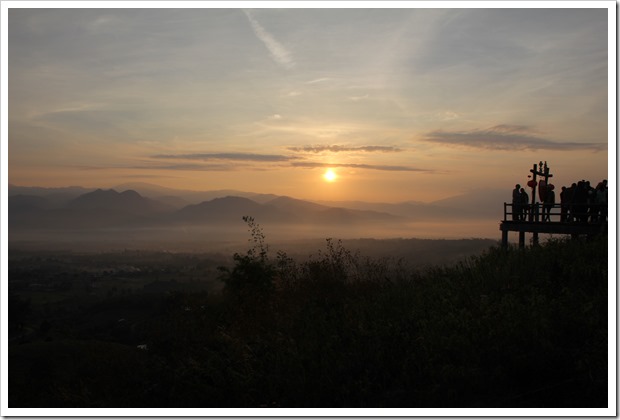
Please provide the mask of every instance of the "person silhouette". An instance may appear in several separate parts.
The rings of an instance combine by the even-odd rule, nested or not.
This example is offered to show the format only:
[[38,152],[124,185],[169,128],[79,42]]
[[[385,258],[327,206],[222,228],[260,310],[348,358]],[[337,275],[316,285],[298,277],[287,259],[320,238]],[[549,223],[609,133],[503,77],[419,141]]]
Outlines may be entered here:
[[569,207],[568,198],[568,190],[566,186],[562,186],[560,194],[560,201],[561,211],[560,222],[564,223],[565,222],[567,221],[568,217],[568,211]]
[[517,221],[521,219],[521,210],[522,212],[521,199],[520,191],[521,187],[520,184],[516,184],[512,192],[512,217],[513,221]]
[[527,193],[524,188],[520,188],[520,192],[521,212],[521,216],[520,220],[526,220],[530,207],[528,203],[529,203],[529,197]]
[[544,202],[543,207],[543,222],[545,221],[549,222],[550,218],[551,208],[553,208],[555,204],[555,193],[552,187],[548,185],[546,190]]

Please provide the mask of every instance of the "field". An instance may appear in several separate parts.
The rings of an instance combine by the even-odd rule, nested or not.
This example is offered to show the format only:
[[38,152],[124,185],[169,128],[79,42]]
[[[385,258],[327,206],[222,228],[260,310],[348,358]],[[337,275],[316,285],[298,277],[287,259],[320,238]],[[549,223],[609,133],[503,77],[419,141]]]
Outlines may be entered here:
[[492,246],[478,254],[446,263],[411,266],[403,259],[371,257],[350,250],[337,240],[326,240],[322,249],[304,259],[293,258],[280,250],[274,258],[259,227],[251,223],[251,249],[233,256],[129,251],[93,254],[13,251],[9,252],[9,407],[607,407],[607,370],[607,238],[592,240],[551,240],[541,246],[505,250]]

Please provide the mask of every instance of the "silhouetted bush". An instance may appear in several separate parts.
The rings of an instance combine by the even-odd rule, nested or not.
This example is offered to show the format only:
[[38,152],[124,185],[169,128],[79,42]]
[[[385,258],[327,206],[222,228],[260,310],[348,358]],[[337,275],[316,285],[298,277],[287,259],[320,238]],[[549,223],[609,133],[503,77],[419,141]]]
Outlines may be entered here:
[[222,274],[220,278],[225,284],[225,291],[239,297],[247,298],[252,296],[268,294],[273,288],[274,283],[275,267],[268,257],[268,246],[265,242],[265,237],[260,227],[252,217],[244,216],[243,219],[248,225],[251,236],[251,239],[254,243],[244,256],[236,252],[233,257],[235,264],[231,271],[226,267],[220,267]]

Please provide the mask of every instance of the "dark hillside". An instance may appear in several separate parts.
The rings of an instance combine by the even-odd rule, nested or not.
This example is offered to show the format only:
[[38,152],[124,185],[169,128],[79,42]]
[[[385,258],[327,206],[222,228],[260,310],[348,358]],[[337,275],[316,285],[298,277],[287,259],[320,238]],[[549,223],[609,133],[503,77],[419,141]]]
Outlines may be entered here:
[[[127,255],[122,266],[72,276],[57,257],[24,260],[23,267],[14,263],[10,266],[9,406],[165,407],[607,407],[608,374],[607,241],[551,241],[541,246],[522,249],[489,248],[484,254],[449,265],[409,271],[390,259],[374,260],[349,251],[338,242],[327,240],[327,247],[303,262],[296,262],[281,251],[274,260],[267,255],[262,230],[251,226],[254,247],[245,254],[237,254],[220,275],[224,291],[197,289],[197,278],[210,264],[199,257],[166,255],[147,264],[144,256],[131,265]],[[65,301],[86,275],[89,279],[88,299]],[[58,272],[44,284],[44,271],[32,272],[45,264]],[[104,289],[109,281],[132,289]],[[158,288],[133,288],[139,284],[152,284]],[[38,384],[37,392],[32,392],[33,381]]]

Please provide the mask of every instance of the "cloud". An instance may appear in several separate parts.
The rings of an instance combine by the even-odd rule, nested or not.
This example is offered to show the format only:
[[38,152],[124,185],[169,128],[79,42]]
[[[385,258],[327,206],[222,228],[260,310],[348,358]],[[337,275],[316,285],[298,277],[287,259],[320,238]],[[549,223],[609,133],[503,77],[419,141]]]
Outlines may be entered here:
[[348,98],[349,100],[354,101],[359,101],[364,100],[369,98],[369,95],[367,94],[359,96],[352,96]]
[[607,149],[607,143],[596,143],[560,142],[537,136],[535,132],[530,127],[521,125],[510,125],[502,124],[490,128],[467,131],[456,131],[450,132],[439,130],[428,133],[422,140],[428,142],[451,146],[463,146],[478,149],[499,151],[512,150],[517,151],[529,150],[533,151],[538,150],[572,151],[577,150],[584,150],[603,151]]
[[186,164],[159,165],[139,166],[132,167],[135,169],[147,169],[168,170],[191,171],[233,171],[239,168],[235,165],[225,164],[190,164],[184,163]]
[[215,160],[243,161],[248,162],[284,162],[297,159],[294,157],[283,155],[273,155],[246,153],[197,153],[193,154],[175,154],[169,155],[163,154],[150,156],[151,158],[160,159],[198,160],[202,161]]
[[[167,160],[174,160],[172,164],[163,164],[151,161],[146,166],[132,167],[134,169],[141,168],[175,170],[229,171],[239,169],[246,166],[245,164],[252,163],[277,164],[278,167],[307,168],[315,168],[336,167],[388,171],[417,172],[436,172],[432,170],[416,168],[408,166],[360,164],[352,163],[329,163],[306,161],[294,156],[278,155],[267,155],[247,153],[232,153],[205,153],[183,154],[162,154],[150,156],[150,159]],[[327,149],[339,151],[377,151],[382,152],[399,151],[401,150],[393,147],[379,146],[346,147],[336,146],[320,146],[315,148],[311,147],[305,148],[289,148],[293,150],[300,150],[316,152],[320,150],[314,150],[322,147]],[[195,161],[207,162],[209,163],[195,163]],[[262,166],[263,170],[269,169]],[[253,167],[255,171],[259,167]]]
[[[88,171],[104,171],[109,170],[113,171],[126,170],[138,170],[142,171],[147,170],[167,170],[190,171],[232,171],[238,169],[238,165],[227,163],[206,164],[194,163],[185,163],[163,164],[156,162],[149,162],[144,164],[128,165],[99,166],[89,165],[72,165],[71,167],[79,170]],[[124,173],[123,177],[155,178],[159,178],[161,175],[147,174],[143,173],[133,175]]]
[[325,82],[330,80],[332,79],[328,78],[324,77],[325,78],[319,78],[311,80],[305,82],[305,84],[315,84]]
[[374,145],[367,146],[353,147],[334,145],[318,145],[316,146],[290,147],[288,149],[293,151],[300,152],[305,152],[318,153],[326,151],[333,152],[382,152],[386,153],[391,152],[400,152],[403,150],[398,148],[389,146],[372,146]]
[[356,164],[336,163],[308,162],[292,162],[291,166],[295,167],[310,168],[324,168],[328,167],[333,168],[342,167],[346,168],[365,169],[387,171],[423,172],[435,172],[432,170],[416,168],[405,166],[383,165]]
[[273,59],[282,66],[287,69],[292,69],[295,65],[295,63],[290,52],[268,32],[262,27],[250,13],[248,10],[244,10],[245,15],[250,23],[255,34],[264,44],[269,51]]

